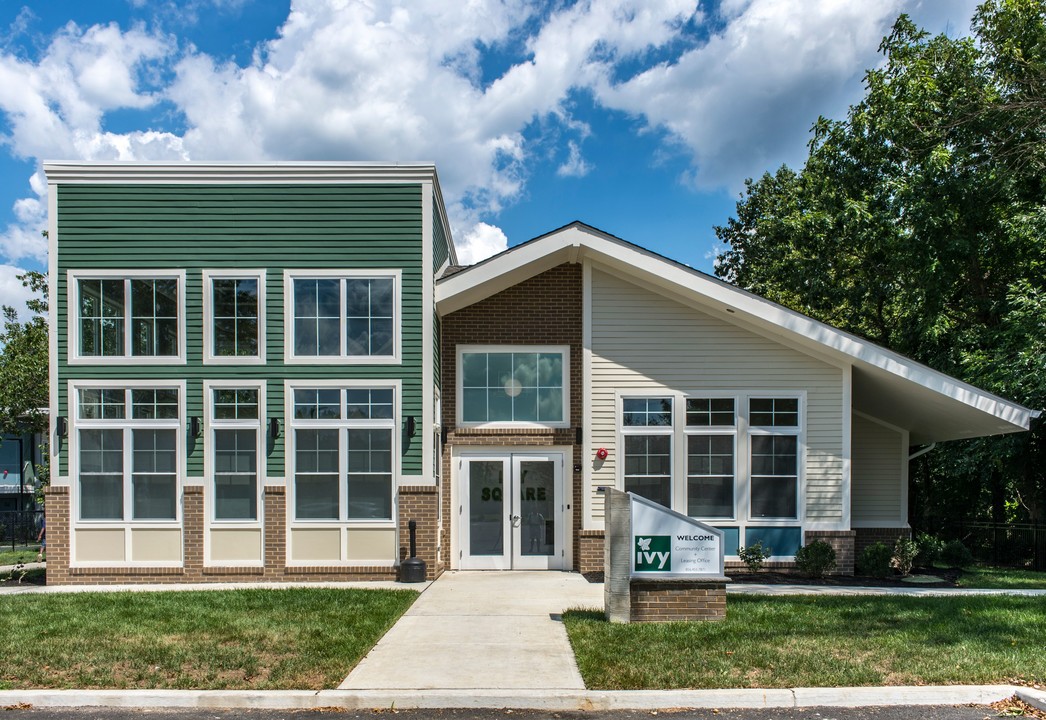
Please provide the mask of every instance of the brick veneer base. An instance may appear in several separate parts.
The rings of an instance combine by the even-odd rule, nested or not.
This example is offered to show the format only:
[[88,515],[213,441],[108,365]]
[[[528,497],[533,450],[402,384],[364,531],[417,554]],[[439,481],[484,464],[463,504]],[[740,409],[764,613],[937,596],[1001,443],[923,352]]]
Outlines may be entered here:
[[896,541],[899,537],[903,537],[907,538],[911,537],[911,528],[904,528],[893,527],[891,528],[855,528],[855,554],[857,558],[862,551],[869,546],[877,542],[881,542],[892,549]]
[[836,553],[836,568],[832,574],[839,575],[854,575],[855,569],[855,530],[844,530],[819,531],[807,530],[805,533],[805,543],[808,544],[815,540],[822,540],[832,546]]
[[689,580],[632,580],[630,584],[630,622],[710,621],[724,620],[726,616],[726,601],[725,582],[697,582]]

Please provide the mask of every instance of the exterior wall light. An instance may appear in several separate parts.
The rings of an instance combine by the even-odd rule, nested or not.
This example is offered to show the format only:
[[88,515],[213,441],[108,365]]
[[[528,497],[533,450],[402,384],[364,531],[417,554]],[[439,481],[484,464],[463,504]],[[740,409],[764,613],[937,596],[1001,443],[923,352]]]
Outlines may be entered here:
[[407,437],[413,438],[416,434],[416,420],[414,416],[407,416],[405,423],[405,430]]
[[67,420],[65,416],[57,416],[56,418],[55,429],[57,437],[64,438],[67,436],[68,428]]
[[268,433],[270,438],[274,440],[279,437],[281,429],[280,426],[280,422],[278,418],[270,418],[268,422]]
[[194,416],[189,418],[189,428],[190,436],[194,438],[199,436],[201,432],[201,421],[199,417]]

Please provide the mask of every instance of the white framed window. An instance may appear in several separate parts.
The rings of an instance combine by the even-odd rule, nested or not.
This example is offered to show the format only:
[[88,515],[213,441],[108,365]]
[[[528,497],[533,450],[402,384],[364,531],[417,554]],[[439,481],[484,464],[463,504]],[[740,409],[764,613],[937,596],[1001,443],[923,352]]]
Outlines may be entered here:
[[798,397],[753,396],[748,399],[749,451],[750,484],[749,515],[753,520],[799,520],[799,496],[801,429],[800,401]]
[[185,270],[128,270],[98,271],[77,270],[68,272],[69,341],[69,363],[74,364],[177,364],[185,362]]
[[392,522],[395,518],[394,496],[398,472],[399,432],[399,384],[371,383],[326,383],[304,381],[288,385],[289,459],[292,480],[291,515],[293,522]]
[[457,347],[457,419],[459,425],[478,427],[569,427],[570,359],[568,346],[465,346]]
[[668,507],[672,507],[673,475],[673,397],[642,397],[626,396],[621,398],[622,475],[624,491],[631,492]]
[[182,412],[184,401],[184,384],[82,382],[69,386],[73,422],[71,455],[76,486],[77,521],[117,523],[135,522],[154,523],[177,522],[180,518],[180,480],[185,457]]
[[686,512],[691,517],[713,519],[731,519],[735,518],[736,452],[736,405],[734,397],[686,397],[685,402],[685,432],[687,447],[687,465]]
[[262,364],[265,360],[265,270],[204,270],[202,274],[203,282],[204,326],[204,362],[211,364]]
[[207,465],[205,474],[209,479],[210,519],[218,524],[237,523],[255,524],[259,521],[262,496],[265,438],[263,431],[265,414],[265,387],[263,382],[237,383],[205,381],[204,385],[207,441]]
[[285,272],[285,360],[290,363],[353,363],[384,364],[400,362],[401,330],[401,270],[335,271],[303,270]]

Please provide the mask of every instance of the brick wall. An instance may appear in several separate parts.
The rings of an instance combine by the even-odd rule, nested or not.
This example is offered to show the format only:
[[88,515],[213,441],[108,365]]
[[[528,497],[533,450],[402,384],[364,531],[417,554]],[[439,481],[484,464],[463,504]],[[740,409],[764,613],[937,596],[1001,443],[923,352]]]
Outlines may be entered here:
[[417,557],[426,563],[426,578],[430,580],[435,579],[441,571],[437,566],[437,532],[439,508],[439,489],[435,486],[404,486],[399,488],[399,538],[398,557],[401,561],[410,557],[409,532],[409,520],[416,520],[416,545]]
[[579,545],[580,549],[576,563],[578,571],[582,573],[603,572],[604,568],[604,545],[605,535],[603,530],[582,530],[579,534]]
[[69,539],[70,517],[70,495],[68,486],[50,486],[45,489],[45,509],[47,529],[46,536],[47,583],[52,584],[67,584],[69,580],[70,548]]
[[726,618],[726,600],[725,583],[720,582],[698,583],[691,581],[639,581],[633,580],[630,585],[630,622],[663,622],[689,620],[711,621],[722,620]]
[[[582,473],[572,473],[572,466],[581,466],[583,446],[576,444],[576,430],[582,423],[583,358],[582,337],[582,273],[580,264],[564,264],[551,269],[481,301],[444,317],[442,323],[441,358],[443,426],[447,431],[442,477],[443,524],[441,541],[445,557],[458,556],[457,538],[451,538],[451,448],[469,446],[574,446],[564,475],[565,493],[570,509],[573,528],[572,547],[575,569],[580,569],[583,493]],[[458,345],[567,345],[570,349],[570,427],[563,429],[487,430],[456,428],[456,362]]]
[[808,544],[815,540],[822,540],[832,546],[836,553],[836,570],[831,574],[842,575],[853,575],[855,571],[855,531],[820,531],[806,530],[805,535],[805,543]]

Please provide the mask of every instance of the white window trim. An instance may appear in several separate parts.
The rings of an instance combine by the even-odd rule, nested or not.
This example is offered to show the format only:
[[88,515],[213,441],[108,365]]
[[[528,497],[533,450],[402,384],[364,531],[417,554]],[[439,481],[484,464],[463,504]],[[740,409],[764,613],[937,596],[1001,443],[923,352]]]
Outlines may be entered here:
[[[495,429],[500,428],[567,428],[571,426],[570,405],[570,345],[458,345],[456,349],[455,395],[456,399],[456,423],[458,427]],[[463,355],[466,353],[561,353],[563,360],[563,421],[555,423],[520,421],[505,421],[474,423],[463,422]]]
[[[744,405],[738,409],[739,416],[743,415],[745,431],[745,454],[747,466],[745,498],[747,525],[766,527],[802,525],[805,519],[805,497],[807,411],[806,392],[774,390],[766,391],[750,391],[740,397]],[[796,516],[792,518],[770,518],[752,517],[751,510],[752,445],[751,438],[756,435],[771,436],[787,436],[796,437],[797,441]],[[798,400],[798,426],[794,428],[769,426],[751,426],[750,421],[750,401],[756,398],[793,399]]]
[[[290,365],[395,365],[402,363],[402,269],[295,269],[284,271],[284,363]],[[335,279],[369,279],[392,278],[394,282],[393,295],[393,354],[388,356],[357,356],[344,354],[345,346],[345,296],[343,291],[340,298],[341,354],[329,356],[298,356],[294,354],[294,280],[312,278]]]
[[[292,529],[334,527],[346,529],[397,528],[399,478],[402,474],[402,382],[398,380],[344,380],[340,379],[296,380],[284,382],[285,414],[285,472],[287,480],[287,522],[288,534]],[[348,428],[389,428],[392,432],[392,496],[391,519],[348,519],[345,482],[347,455],[343,446],[345,434],[340,431]],[[339,519],[308,519],[300,520],[295,517],[296,498],[295,465],[295,430],[303,428],[337,428],[339,432]],[[344,389],[370,388],[375,389],[392,389],[394,396],[392,421],[384,420],[318,420],[294,418],[294,390],[315,388]],[[341,552],[345,552],[344,532]],[[342,396],[342,411],[344,411],[344,400]],[[354,560],[351,564],[360,564]]]
[[[70,509],[71,521],[74,528],[106,529],[164,529],[181,528],[183,517],[183,491],[186,484],[186,417],[185,413],[186,385],[185,380],[69,380],[67,388],[67,407],[69,411],[70,425],[68,434],[69,452],[68,459],[72,501]],[[178,420],[154,421],[148,427],[176,429],[176,489],[175,518],[171,520],[129,520],[132,511],[131,484],[128,469],[131,455],[125,444],[123,496],[125,520],[103,520],[81,519],[79,469],[79,429],[129,429],[136,421],[129,418],[118,420],[80,420],[79,414],[78,390],[104,388],[129,390],[146,388],[173,389],[178,390],[179,406],[179,416]],[[130,535],[128,532],[125,558],[130,558]],[[145,563],[151,567],[159,563]],[[106,566],[113,563],[99,563]]]
[[[673,510],[677,509],[679,489],[675,480],[678,475],[679,454],[678,449],[678,418],[680,394],[673,391],[664,390],[660,392],[649,389],[637,391],[617,391],[615,399],[615,423],[617,427],[616,441],[618,450],[615,466],[617,488],[625,492],[625,437],[631,435],[667,435],[670,439],[670,479],[669,494],[672,501]],[[659,399],[669,397],[672,401],[672,424],[668,426],[625,426],[623,420],[623,402],[627,399]]]
[[[116,270],[112,269],[96,270],[81,269],[67,271],[67,352],[69,365],[186,365],[186,271],[182,269],[138,269]],[[81,354],[81,326],[79,296],[79,281],[95,279],[165,279],[176,278],[178,285],[178,354],[174,356],[138,356],[130,354],[130,303],[126,294],[124,309],[124,332],[125,354],[117,356],[86,356]]]
[[[261,365],[265,363],[266,345],[266,271],[262,269],[251,270],[229,269],[207,269],[202,271],[203,321],[203,363],[210,365]],[[258,283],[258,356],[214,356],[213,279],[256,279]]]

